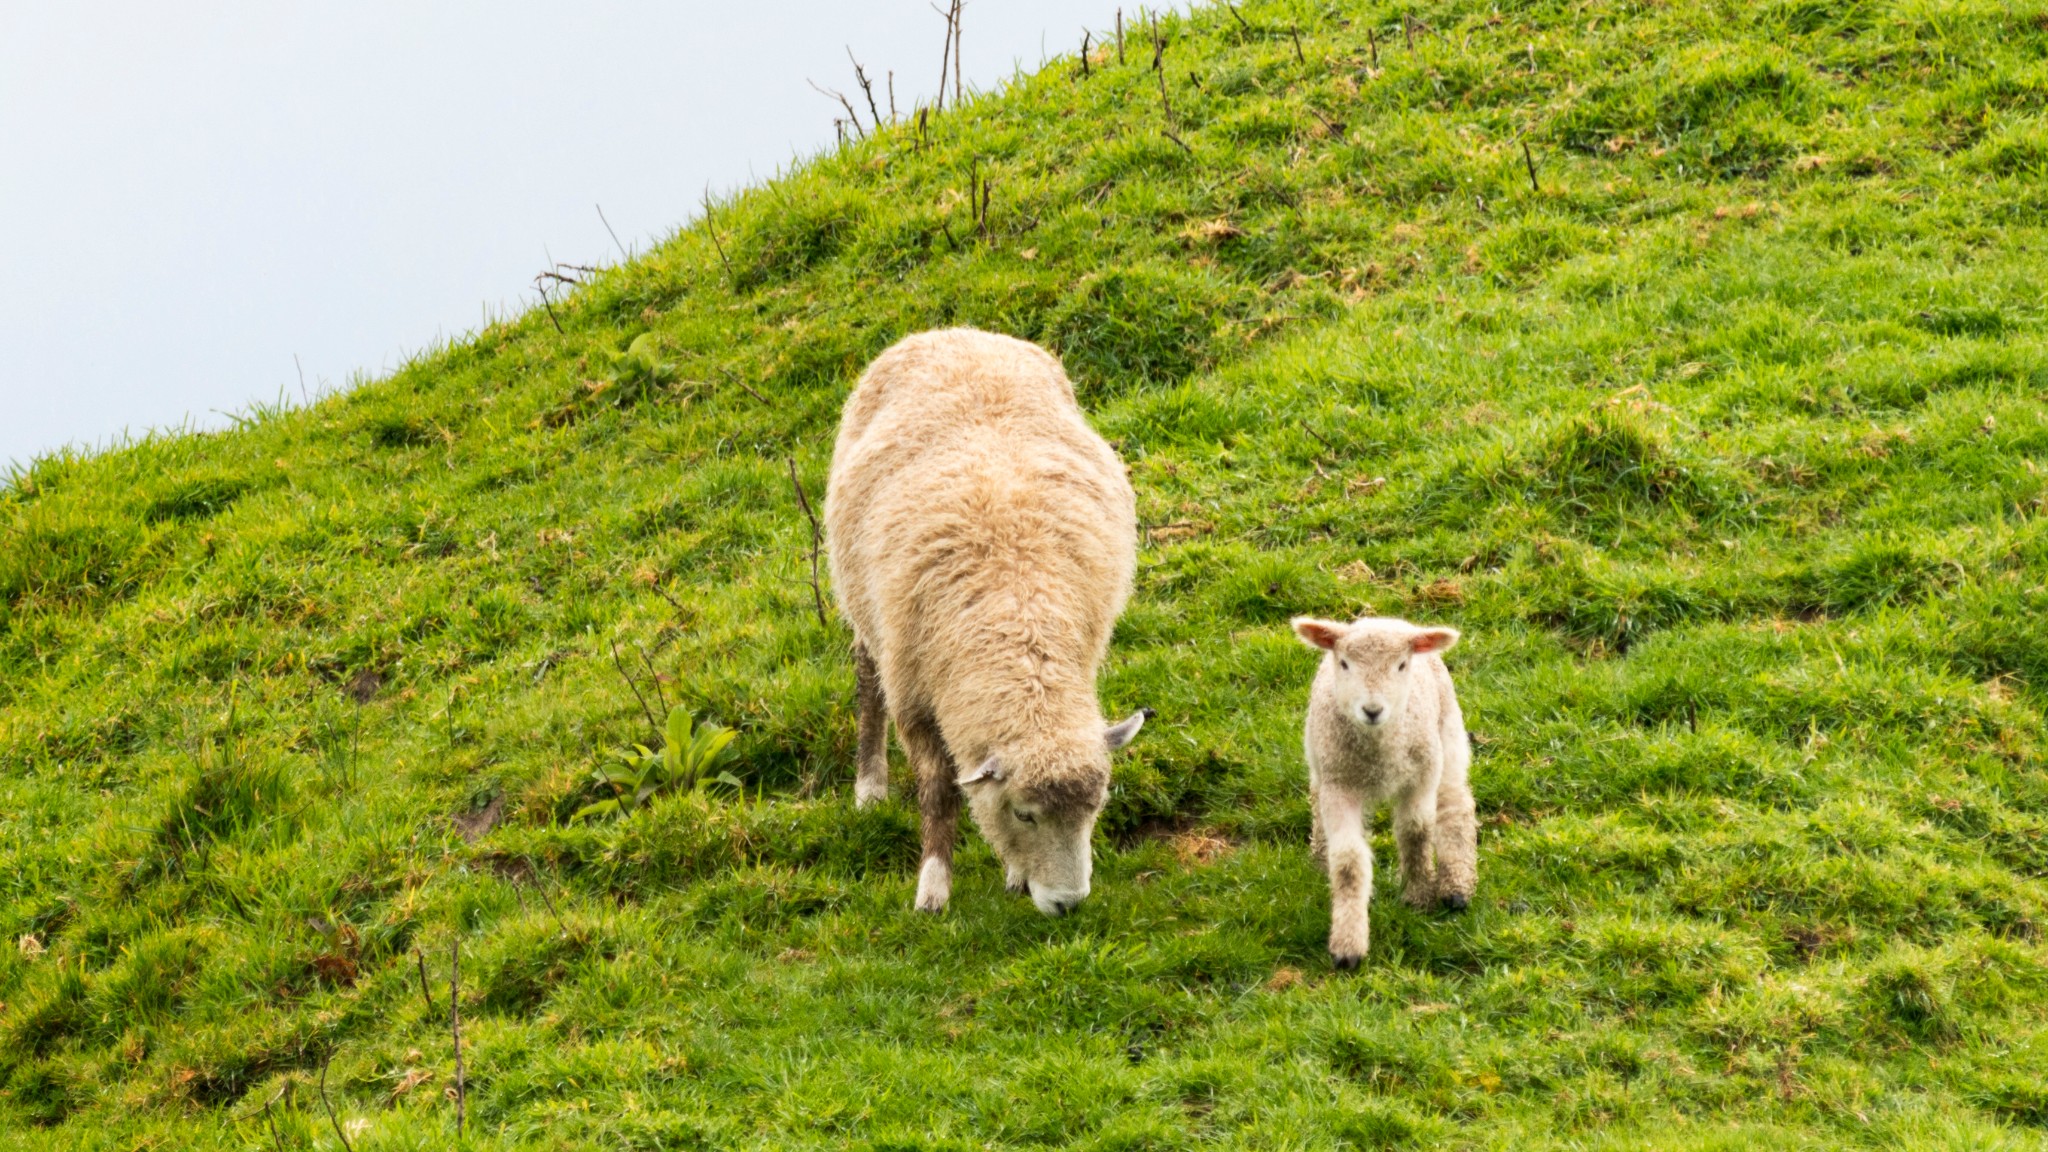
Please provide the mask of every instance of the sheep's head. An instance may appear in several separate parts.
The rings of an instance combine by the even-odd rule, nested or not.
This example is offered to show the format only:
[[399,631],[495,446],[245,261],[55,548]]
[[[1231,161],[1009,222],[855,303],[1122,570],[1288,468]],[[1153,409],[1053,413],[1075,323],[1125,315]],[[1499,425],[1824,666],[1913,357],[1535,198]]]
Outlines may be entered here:
[[1005,865],[1007,887],[1028,893],[1040,911],[1051,916],[1064,915],[1089,895],[1092,866],[1091,833],[1109,792],[1109,753],[1130,743],[1151,713],[1148,708],[1100,731],[1027,754],[998,752],[960,778],[977,825]]
[[1292,622],[1295,632],[1305,643],[1326,653],[1325,662],[1340,715],[1371,730],[1404,714],[1415,677],[1415,656],[1445,651],[1457,643],[1459,631],[1446,627],[1421,627],[1403,620],[1387,618],[1363,618],[1347,624],[1301,616]]

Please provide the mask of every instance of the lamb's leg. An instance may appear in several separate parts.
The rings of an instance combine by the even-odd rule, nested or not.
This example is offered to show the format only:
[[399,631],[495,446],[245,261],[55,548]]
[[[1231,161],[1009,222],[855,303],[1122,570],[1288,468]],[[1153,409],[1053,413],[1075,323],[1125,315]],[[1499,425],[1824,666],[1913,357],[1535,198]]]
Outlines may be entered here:
[[1320,790],[1313,767],[1311,768],[1309,789],[1311,814],[1311,829],[1310,846],[1312,859],[1319,864],[1327,863],[1326,841],[1321,810]]
[[927,718],[898,717],[898,734],[917,776],[921,814],[923,851],[915,906],[919,911],[942,912],[949,900],[952,874],[951,865],[960,807],[956,765],[935,725]]
[[1432,855],[1437,815],[1437,789],[1427,782],[1398,798],[1394,806],[1393,822],[1403,889],[1403,901],[1414,907],[1427,908],[1435,902],[1437,891]]
[[1474,799],[1469,784],[1470,750],[1461,722],[1457,722],[1455,733],[1446,733],[1444,773],[1435,796],[1436,824],[1433,842],[1436,859],[1436,877],[1439,898],[1445,907],[1460,911],[1467,907],[1476,889],[1476,819]]
[[889,784],[886,743],[888,718],[878,669],[864,643],[856,642],[853,652],[855,666],[858,710],[858,736],[857,773],[854,792],[857,806],[863,808],[886,798]]
[[1331,886],[1332,912],[1329,946],[1335,967],[1343,971],[1357,968],[1369,945],[1368,909],[1372,882],[1372,855],[1364,824],[1365,810],[1360,797],[1346,789],[1327,785],[1320,788],[1317,803],[1325,841],[1327,870]]

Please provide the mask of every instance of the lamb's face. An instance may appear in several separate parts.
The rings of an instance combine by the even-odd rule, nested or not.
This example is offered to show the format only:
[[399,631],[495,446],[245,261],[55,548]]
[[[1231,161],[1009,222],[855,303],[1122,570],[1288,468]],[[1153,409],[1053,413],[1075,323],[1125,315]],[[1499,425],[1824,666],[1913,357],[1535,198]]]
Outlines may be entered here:
[[1092,871],[1092,831],[1109,792],[1109,752],[1130,742],[1149,714],[1149,709],[1109,728],[1092,748],[1083,743],[1052,764],[1009,765],[999,753],[963,780],[975,822],[1004,864],[1008,890],[1028,893],[1039,910],[1049,916],[1065,915],[1089,896]]
[[1308,644],[1327,652],[1328,689],[1340,715],[1367,729],[1375,729],[1403,715],[1416,677],[1416,656],[1445,650],[1455,643],[1459,633],[1450,628],[1422,628],[1398,619],[1366,618],[1347,624],[1299,617],[1294,623],[1295,632]]

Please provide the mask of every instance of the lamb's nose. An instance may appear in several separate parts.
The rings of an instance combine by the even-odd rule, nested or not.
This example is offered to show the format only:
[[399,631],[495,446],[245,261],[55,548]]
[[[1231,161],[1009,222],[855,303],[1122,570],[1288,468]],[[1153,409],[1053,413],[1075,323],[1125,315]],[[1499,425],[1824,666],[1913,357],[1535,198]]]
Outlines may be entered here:
[[1379,723],[1384,712],[1383,706],[1375,705],[1367,705],[1362,707],[1361,712],[1367,723],[1372,724]]

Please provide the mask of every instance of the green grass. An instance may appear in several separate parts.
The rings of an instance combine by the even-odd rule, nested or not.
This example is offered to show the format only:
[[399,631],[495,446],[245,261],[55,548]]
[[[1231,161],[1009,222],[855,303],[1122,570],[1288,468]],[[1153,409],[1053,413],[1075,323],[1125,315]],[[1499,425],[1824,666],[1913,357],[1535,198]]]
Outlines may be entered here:
[[[717,208],[719,253],[701,222],[554,305],[486,330],[311,409],[254,412],[245,427],[36,462],[0,496],[0,929],[0,1126],[22,1148],[267,1148],[266,1101],[285,1147],[337,1147],[318,1098],[319,1070],[358,1150],[448,1147],[454,1128],[445,974],[460,939],[471,1147],[733,1147],[2041,1147],[2048,1122],[2048,528],[2048,64],[2048,10],[2038,0],[1294,5],[1271,0],[1161,22],[1177,144],[1166,138],[1150,50],[1054,64],[916,130],[892,128]],[[818,625],[787,457],[819,496],[839,404],[866,359],[906,332],[969,323],[1041,341],[1065,356],[1092,417],[1130,461],[1148,536],[1101,691],[1108,712],[1160,711],[1118,769],[1090,903],[1058,922],[1005,895],[989,851],[970,836],[945,916],[911,914],[916,821],[907,804],[852,810],[853,686],[843,627]],[[1464,628],[1453,662],[1477,743],[1482,890],[1466,916],[1412,913],[1382,885],[1363,971],[1329,971],[1325,888],[1309,858],[1298,722],[1313,662],[1284,619],[1371,609]],[[622,821],[568,821],[600,795],[591,769],[651,733],[609,650],[672,674],[661,695],[739,733],[726,761],[749,793],[667,796]],[[994,180],[985,230],[964,201],[971,166]],[[450,819],[498,805],[502,820],[471,844]],[[418,993],[416,947],[439,981],[431,1016]]]

